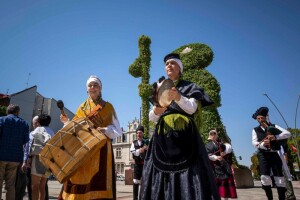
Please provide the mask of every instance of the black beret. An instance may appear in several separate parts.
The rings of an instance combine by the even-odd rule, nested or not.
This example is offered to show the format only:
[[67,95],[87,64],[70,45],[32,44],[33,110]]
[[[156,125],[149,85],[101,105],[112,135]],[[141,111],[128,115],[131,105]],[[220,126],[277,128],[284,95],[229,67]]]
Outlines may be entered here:
[[170,59],[175,58],[180,59],[180,58],[179,54],[175,53],[171,53],[167,55],[164,57],[164,62],[165,62]]
[[144,132],[144,127],[141,125],[139,125],[136,130],[136,132],[140,131]]
[[258,118],[256,117],[260,115],[262,116],[266,116],[265,117],[268,115],[268,111],[269,111],[268,107],[260,107],[260,108],[256,110],[256,111],[252,116],[253,120],[254,119]]

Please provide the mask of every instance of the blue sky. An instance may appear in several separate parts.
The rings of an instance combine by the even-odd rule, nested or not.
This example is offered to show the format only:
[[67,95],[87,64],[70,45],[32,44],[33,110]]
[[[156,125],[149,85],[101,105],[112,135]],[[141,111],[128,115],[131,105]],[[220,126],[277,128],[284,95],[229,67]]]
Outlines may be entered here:
[[[271,121],[285,128],[285,123],[269,100],[261,94],[267,93],[279,108],[290,127],[295,127],[295,115],[297,99],[300,93],[299,68],[298,60],[300,56],[300,0],[214,0],[208,1],[190,0],[117,1],[113,0],[65,1],[52,0],[44,1],[14,1],[2,0],[0,4],[0,65],[1,69],[0,92],[11,94],[37,84],[39,93],[46,97],[63,100],[66,106],[74,113],[79,104],[87,98],[85,82],[91,74],[98,75],[103,82],[103,97],[114,105],[123,128],[127,130],[128,122],[139,117],[140,101],[137,88],[141,80],[133,77],[128,73],[128,68],[138,56],[138,38],[142,35],[148,35],[152,41],[151,45],[152,57],[150,73],[152,82],[156,81],[160,76],[165,75],[164,66],[162,60],[165,55],[183,45],[191,43],[204,43],[211,47],[214,53],[214,60],[206,69],[216,77],[221,86],[222,107],[219,108],[220,115],[230,137],[236,155],[244,157],[239,163],[249,166],[251,156],[255,150],[251,143],[251,130],[258,123],[250,117],[259,106],[268,106]],[[299,116],[296,121],[299,128]]]

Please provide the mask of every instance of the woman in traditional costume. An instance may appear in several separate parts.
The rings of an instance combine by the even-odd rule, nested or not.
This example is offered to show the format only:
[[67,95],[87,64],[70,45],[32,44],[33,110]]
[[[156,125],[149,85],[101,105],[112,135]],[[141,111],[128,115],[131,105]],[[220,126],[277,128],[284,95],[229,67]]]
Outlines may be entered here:
[[148,115],[151,121],[157,122],[154,133],[150,142],[144,165],[140,195],[140,199],[144,200],[151,199],[151,200],[178,199],[199,200],[220,199],[206,150],[204,144],[195,124],[193,117],[200,103],[204,107],[213,103],[203,89],[190,81],[181,80],[181,76],[183,68],[179,55],[171,53],[164,57],[165,69],[169,79],[173,81],[175,86],[168,91],[168,96],[172,103],[165,108],[155,105]]
[[[94,124],[98,131],[106,135],[108,139],[106,144],[101,148],[99,152],[94,155],[92,159],[91,159],[77,170],[74,175],[71,176],[69,180],[64,183],[62,192],[60,196],[64,199],[77,200],[104,199],[116,199],[116,186],[114,164],[113,150],[111,140],[122,135],[122,131],[120,127],[118,119],[112,104],[103,100],[102,97],[102,84],[100,80],[97,76],[90,76],[86,84],[87,85],[88,99],[80,105],[73,119],[74,120],[83,117],[89,118]],[[65,125],[69,121],[67,115],[61,115],[61,120]]]
[[235,199],[237,198],[237,193],[234,178],[232,171],[232,146],[228,143],[224,143],[219,139],[218,134],[216,130],[211,130],[209,133],[208,143],[206,145],[207,152],[211,161],[211,165],[213,169],[215,175],[215,179],[219,192],[220,197],[224,198],[224,200],[227,200],[228,198]]

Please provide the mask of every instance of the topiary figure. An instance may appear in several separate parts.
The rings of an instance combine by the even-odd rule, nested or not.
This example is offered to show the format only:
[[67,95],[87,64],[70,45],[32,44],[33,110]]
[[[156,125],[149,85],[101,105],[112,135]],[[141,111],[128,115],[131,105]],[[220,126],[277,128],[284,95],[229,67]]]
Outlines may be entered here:
[[[213,60],[213,53],[212,49],[208,46],[204,44],[198,43],[194,43],[181,46],[181,47],[172,52],[180,54],[180,57],[183,64],[183,71],[182,78],[186,80],[191,81],[202,87],[214,102],[214,104],[203,108],[199,105],[197,113],[195,115],[195,121],[202,137],[205,143],[207,142],[208,134],[211,129],[217,128],[219,136],[222,140],[226,142],[230,142],[230,138],[229,138],[223,125],[217,108],[221,106],[220,85],[219,83],[213,75],[205,69]],[[234,161],[236,164],[236,160],[234,157]]]
[[138,87],[139,91],[139,96],[141,97],[142,101],[142,124],[144,127],[144,135],[148,137],[149,129],[149,117],[148,115],[150,106],[149,101],[149,96],[151,96],[153,89],[152,85],[149,84],[150,74],[149,75],[151,57],[151,53],[150,48],[151,40],[149,37],[142,35],[139,39],[138,43],[139,49],[139,56],[135,61],[134,63],[129,66],[129,72],[132,76],[136,78],[141,77],[141,82]]

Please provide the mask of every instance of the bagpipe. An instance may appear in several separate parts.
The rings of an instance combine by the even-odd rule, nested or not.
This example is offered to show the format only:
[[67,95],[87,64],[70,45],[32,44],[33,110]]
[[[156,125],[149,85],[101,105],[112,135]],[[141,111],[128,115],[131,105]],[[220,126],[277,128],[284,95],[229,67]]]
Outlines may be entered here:
[[268,125],[267,123],[263,122],[263,124],[266,130],[266,137],[260,142],[256,145],[259,146],[262,142],[266,142],[266,145],[263,145],[268,149],[266,150],[273,151],[277,151],[281,149],[281,145],[280,141],[276,140],[276,135],[278,135],[283,132],[282,131],[272,125]]
[[[208,155],[212,156],[211,155],[221,156],[222,158],[221,160],[211,161],[213,166],[214,166],[214,172],[216,177],[221,180],[229,178],[232,174],[231,163],[232,165],[232,148],[230,144],[228,143],[222,143],[222,141],[220,140],[215,141],[217,142],[218,150]],[[226,154],[221,154],[226,151],[228,153]]]

